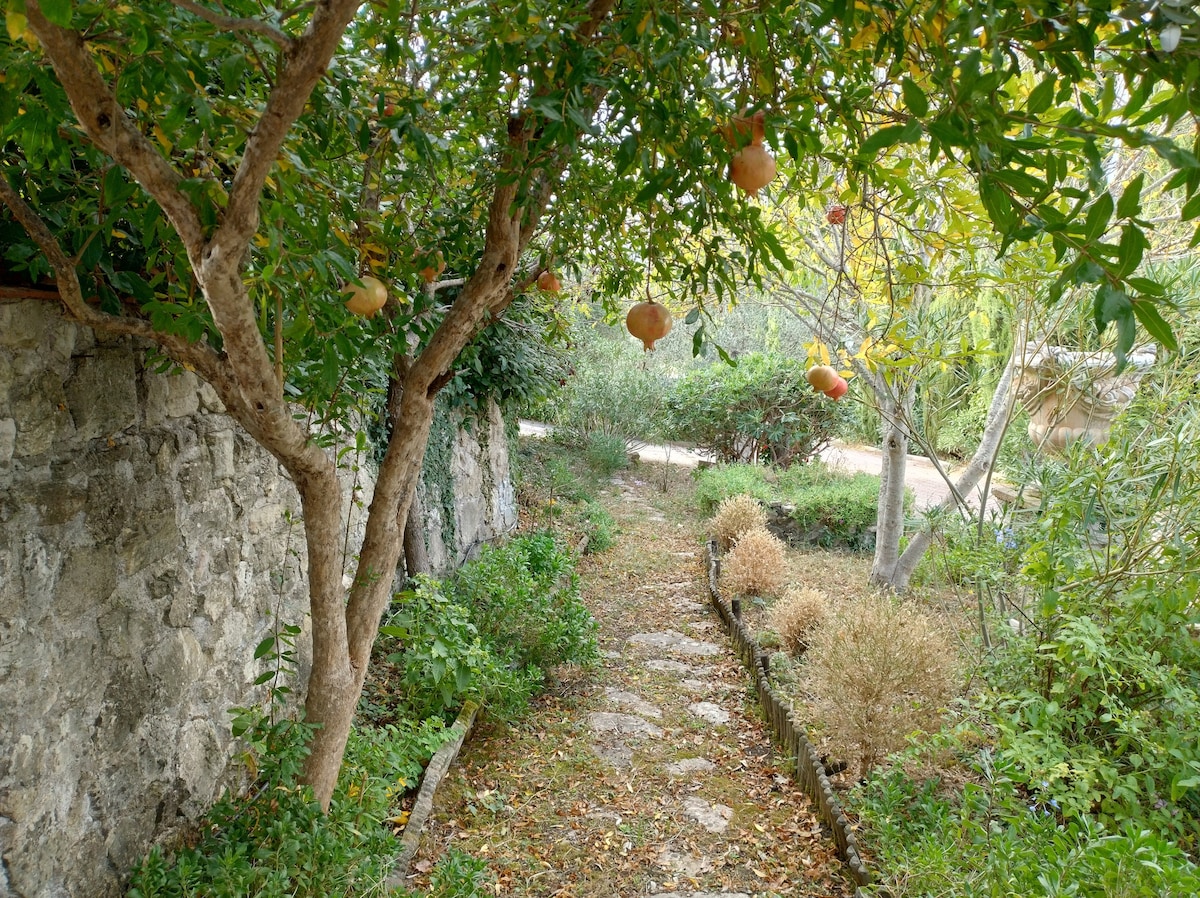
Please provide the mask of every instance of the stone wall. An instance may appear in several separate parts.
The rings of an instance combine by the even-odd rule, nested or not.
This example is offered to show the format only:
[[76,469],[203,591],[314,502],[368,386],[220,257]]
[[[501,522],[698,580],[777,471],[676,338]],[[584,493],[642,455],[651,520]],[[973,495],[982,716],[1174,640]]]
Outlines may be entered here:
[[128,339],[106,340],[64,322],[49,303],[0,304],[0,896],[119,895],[121,877],[144,852],[150,840],[194,819],[219,794],[231,752],[228,709],[254,700],[249,685],[260,670],[251,655],[276,618],[293,624],[304,620],[302,530],[286,520],[298,507],[297,495],[278,466],[224,415],[214,392],[187,372],[161,377]]
[[517,504],[511,473],[505,424],[497,405],[490,403],[486,414],[475,418],[443,410],[439,411],[440,426],[435,426],[431,435],[418,495],[422,517],[425,523],[425,541],[432,571],[440,575],[454,569],[475,556],[482,545],[515,528],[517,524]]
[[[0,897],[118,896],[124,876],[150,845],[191,824],[238,775],[230,765],[229,708],[256,702],[251,684],[263,667],[252,659],[254,647],[280,622],[307,624],[301,574],[305,554],[296,493],[278,465],[225,415],[214,392],[191,374],[157,375],[155,361],[127,339],[97,339],[90,331],[67,324],[48,302],[0,303]],[[484,540],[489,521],[516,517],[506,457],[484,461],[478,474],[472,473],[465,440],[457,467],[463,504],[500,508],[498,517],[465,513],[459,532]],[[364,463],[346,476],[365,509],[372,486]],[[439,558],[442,568],[465,553],[457,545]],[[301,641],[302,678],[308,655]]]

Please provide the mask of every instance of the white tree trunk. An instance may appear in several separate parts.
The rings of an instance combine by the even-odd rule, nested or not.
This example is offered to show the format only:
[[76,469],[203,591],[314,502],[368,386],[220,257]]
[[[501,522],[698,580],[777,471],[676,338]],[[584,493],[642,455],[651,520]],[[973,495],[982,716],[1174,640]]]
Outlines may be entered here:
[[883,431],[881,444],[882,456],[881,480],[877,511],[875,554],[870,579],[871,585],[890,587],[899,555],[899,547],[905,525],[905,513],[904,504],[907,456],[910,442],[909,430],[915,393],[915,382],[907,380],[893,388],[881,383],[875,388],[876,395],[881,399],[880,410]]
[[[966,509],[966,497],[991,471],[1012,415],[1014,400],[1013,382],[1015,366],[1015,349],[1007,363],[992,399],[980,443],[968,464],[953,482],[948,481],[951,488],[948,496],[939,504],[938,508],[949,508],[956,505]],[[926,527],[913,535],[907,547],[894,566],[888,585],[897,592],[906,591],[917,565],[930,544],[931,531]]]

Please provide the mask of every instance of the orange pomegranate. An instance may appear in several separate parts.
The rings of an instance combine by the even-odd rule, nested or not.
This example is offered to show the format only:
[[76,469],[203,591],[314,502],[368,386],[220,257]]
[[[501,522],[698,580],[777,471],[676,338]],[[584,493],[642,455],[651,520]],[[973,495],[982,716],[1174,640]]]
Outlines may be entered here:
[[667,308],[651,300],[647,300],[634,305],[627,314],[626,327],[633,336],[643,341],[645,350],[652,350],[656,341],[666,336],[671,330],[673,323],[671,314]]
[[548,269],[541,272],[537,279],[537,284],[538,288],[547,293],[558,293],[561,289],[561,283],[554,273]]
[[848,392],[848,382],[843,378],[838,376],[833,387],[823,391],[828,397],[836,401],[843,397]]
[[735,116],[721,127],[722,136],[730,146],[737,148],[747,145],[758,145],[763,142],[765,135],[765,114],[762,109],[751,115],[747,115],[744,108],[741,114]]
[[806,373],[806,380],[817,391],[824,392],[833,388],[839,378],[836,370],[828,365],[817,365],[811,367]]
[[729,178],[735,185],[748,194],[753,195],[776,176],[776,163],[772,156],[762,145],[753,143],[741,149],[733,158],[729,170]]
[[847,210],[845,206],[839,204],[831,206],[827,211],[826,216],[827,222],[832,225],[840,225],[844,223],[846,219]]

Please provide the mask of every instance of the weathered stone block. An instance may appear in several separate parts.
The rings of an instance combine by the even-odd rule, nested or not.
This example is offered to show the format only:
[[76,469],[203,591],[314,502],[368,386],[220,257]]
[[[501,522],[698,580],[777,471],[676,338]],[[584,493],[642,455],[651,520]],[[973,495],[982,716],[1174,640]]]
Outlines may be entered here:
[[97,347],[92,355],[81,358],[74,374],[68,381],[65,387],[68,405],[79,439],[88,440],[109,436],[132,426],[137,422],[138,409],[133,350],[124,346],[114,347]]

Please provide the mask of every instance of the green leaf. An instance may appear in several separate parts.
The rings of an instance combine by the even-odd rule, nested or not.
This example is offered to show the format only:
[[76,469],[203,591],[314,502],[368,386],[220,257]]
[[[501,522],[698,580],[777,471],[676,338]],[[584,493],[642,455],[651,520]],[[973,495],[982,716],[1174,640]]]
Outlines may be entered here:
[[1122,218],[1133,218],[1141,211],[1140,195],[1143,188],[1145,177],[1144,172],[1137,175],[1126,187],[1117,205],[1117,217]]
[[257,646],[252,657],[256,660],[261,659],[271,651],[275,644],[276,638],[273,634],[262,640]]
[[1127,276],[1137,269],[1142,260],[1144,252],[1149,244],[1141,229],[1133,225],[1126,225],[1123,229],[1121,238],[1118,248],[1118,263],[1117,272],[1119,276]]
[[873,158],[882,150],[900,143],[911,143],[919,139],[922,132],[920,121],[914,120],[905,125],[897,125],[884,127],[877,131],[864,141],[858,152],[859,157],[866,159]]
[[1128,296],[1121,287],[1105,282],[1100,285],[1097,291],[1094,303],[1094,320],[1098,332],[1103,332],[1109,323],[1117,320],[1124,315],[1132,315],[1132,304]]
[[1100,195],[1088,210],[1084,228],[1084,238],[1088,241],[1093,241],[1099,239],[1107,229],[1114,209],[1114,202],[1111,194],[1105,192]]
[[1027,110],[1032,115],[1037,115],[1049,108],[1052,103],[1056,86],[1056,78],[1051,74],[1032,89],[1027,102]]
[[922,118],[928,115],[929,111],[928,99],[924,91],[914,81],[906,77],[901,84],[903,99],[906,106],[913,115]]
[[1181,220],[1186,221],[1193,219],[1200,216],[1200,194],[1199,192],[1186,202],[1183,207],[1180,214]]
[[54,24],[64,28],[69,26],[72,18],[71,0],[41,0],[40,7],[43,14],[47,20]]
[[1146,299],[1142,299],[1133,303],[1133,311],[1137,319],[1150,336],[1170,351],[1178,351],[1178,343],[1171,327],[1162,317],[1154,303]]

